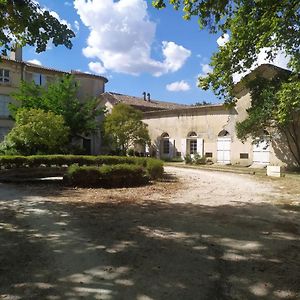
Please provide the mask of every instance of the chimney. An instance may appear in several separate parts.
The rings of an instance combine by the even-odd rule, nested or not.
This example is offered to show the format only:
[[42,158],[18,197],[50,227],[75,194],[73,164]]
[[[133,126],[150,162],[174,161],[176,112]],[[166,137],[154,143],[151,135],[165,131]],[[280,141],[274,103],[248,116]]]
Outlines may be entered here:
[[11,50],[10,55],[10,59],[13,60],[18,61],[22,61],[22,49],[21,47],[17,47],[13,50]]
[[146,100],[146,92],[143,92],[143,96],[145,102]]
[[150,103],[151,100],[150,95],[150,93],[147,93],[147,99]]

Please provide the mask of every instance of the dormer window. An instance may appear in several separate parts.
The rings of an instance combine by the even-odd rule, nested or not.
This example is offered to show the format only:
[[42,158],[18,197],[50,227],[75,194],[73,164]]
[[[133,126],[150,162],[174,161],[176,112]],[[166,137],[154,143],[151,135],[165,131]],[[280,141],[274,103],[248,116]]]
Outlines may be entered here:
[[0,83],[2,83],[6,84],[10,82],[10,71],[6,69],[0,69]]

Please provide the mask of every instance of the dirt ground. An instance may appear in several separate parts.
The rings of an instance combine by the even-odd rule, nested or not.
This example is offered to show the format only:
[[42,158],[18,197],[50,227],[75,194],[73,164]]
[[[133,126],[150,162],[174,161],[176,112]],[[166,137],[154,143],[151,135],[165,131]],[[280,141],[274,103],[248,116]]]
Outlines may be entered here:
[[245,175],[167,167],[167,180],[145,187],[112,190],[98,189],[66,189],[56,183],[26,184],[0,184],[0,299],[10,300],[23,299],[55,300],[100,299],[134,299],[139,300],[164,299],[217,299],[300,299],[300,178],[271,179]]

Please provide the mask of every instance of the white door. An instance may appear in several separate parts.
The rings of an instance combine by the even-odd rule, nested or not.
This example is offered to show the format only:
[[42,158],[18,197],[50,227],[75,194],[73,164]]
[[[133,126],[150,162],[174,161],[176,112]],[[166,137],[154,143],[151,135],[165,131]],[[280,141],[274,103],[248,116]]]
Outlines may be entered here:
[[270,162],[270,150],[267,141],[263,141],[261,142],[253,145],[253,163],[258,164],[269,164]]
[[229,137],[219,137],[217,140],[217,161],[218,163],[229,164],[230,162],[230,156],[231,142],[231,138]]

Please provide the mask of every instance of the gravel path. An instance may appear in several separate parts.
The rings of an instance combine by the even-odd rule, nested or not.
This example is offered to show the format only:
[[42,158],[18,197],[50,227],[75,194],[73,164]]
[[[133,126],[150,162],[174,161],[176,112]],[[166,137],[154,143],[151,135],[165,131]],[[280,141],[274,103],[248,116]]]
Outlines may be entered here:
[[175,299],[300,299],[300,274],[299,207],[274,205],[274,199],[280,196],[274,187],[254,180],[251,176],[167,167],[167,172],[173,177],[179,178],[179,183],[166,182],[151,186],[132,189],[107,190],[97,189],[85,190],[81,189],[65,190],[58,185],[51,184],[35,186],[0,184],[0,299],[10,300],[21,299],[71,300],[84,299],[134,299],[138,300]]

